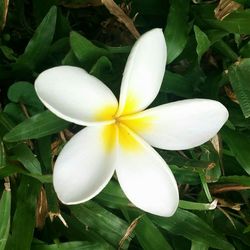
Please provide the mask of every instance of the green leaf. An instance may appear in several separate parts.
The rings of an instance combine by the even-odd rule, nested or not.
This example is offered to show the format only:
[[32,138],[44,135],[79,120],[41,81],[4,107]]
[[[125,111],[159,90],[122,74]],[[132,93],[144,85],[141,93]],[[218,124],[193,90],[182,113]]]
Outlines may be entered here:
[[1,220],[0,227],[0,250],[4,250],[8,237],[10,228],[10,224],[11,206],[11,191],[9,190],[4,190],[0,201],[0,222]]
[[25,120],[26,118],[26,117],[22,109],[20,104],[14,103],[10,102],[12,103],[8,103],[4,108],[4,113],[8,115],[13,119],[16,123],[19,123]]
[[[118,217],[107,210],[100,206],[96,203],[90,201],[86,203],[79,205],[70,206],[70,209],[73,215],[82,223],[90,229],[93,230],[99,234],[111,244],[117,248],[121,239],[122,239],[125,234],[128,227],[127,223]],[[131,240],[129,237],[125,242],[123,246],[126,249],[130,240]]]
[[97,60],[99,58],[102,56],[106,56],[109,54],[108,50],[95,46],[94,44],[87,39],[76,32],[71,32],[70,37],[70,44],[73,51],[75,55],[81,64],[84,68],[88,68],[94,64]]
[[25,175],[26,171],[21,167],[16,165],[11,165],[7,164],[5,167],[1,168],[0,169],[0,179],[2,179],[2,178],[10,176],[16,173],[24,173]]
[[221,132],[223,139],[227,144],[233,154],[244,170],[249,174],[250,174],[250,156],[249,151],[250,139],[247,135],[227,128],[223,128]]
[[109,59],[105,56],[101,56],[96,62],[93,66],[90,71],[90,74],[93,75],[99,79],[101,79],[101,75],[102,76],[104,72],[109,72],[109,74],[112,70],[112,64]]
[[167,250],[171,250],[172,248],[166,240],[160,231],[152,222],[146,215],[145,215],[138,219],[138,223],[135,228],[135,230],[136,236],[141,245],[144,250],[157,250],[162,249]]
[[4,136],[4,140],[9,142],[13,142],[22,140],[31,139],[37,139],[51,134],[56,133],[66,128],[69,124],[69,123],[59,118],[53,114],[49,111],[45,111],[45,112],[40,113],[30,118],[19,124],[15,127],[8,133]]
[[167,25],[164,31],[164,34],[166,39],[168,52],[168,56],[167,57],[168,63],[170,63],[181,54],[187,42],[188,36],[189,27],[188,23],[189,1],[183,0],[171,0],[171,5],[167,21]]
[[11,101],[16,103],[20,103],[31,106],[31,107],[35,108],[35,109],[31,111],[37,112],[42,111],[43,109],[43,105],[38,98],[38,97],[35,91],[34,87],[31,83],[27,82],[17,82],[10,86],[10,87],[8,90],[8,97]]
[[54,5],[50,10],[36,30],[33,36],[29,42],[23,54],[19,57],[17,61],[13,66],[14,71],[17,71],[22,73],[33,70],[37,65],[41,63],[46,56],[48,52],[51,43],[53,39],[54,34],[56,25],[57,11],[56,7]]
[[216,202],[208,203],[203,203],[193,202],[181,200],[179,202],[179,208],[190,210],[201,210],[199,211],[206,210],[212,210],[216,208]]
[[234,91],[236,95],[239,102],[241,108],[246,118],[250,117],[250,87],[249,83],[250,75],[250,58],[246,59],[244,59],[230,67],[228,72],[230,81],[232,85]]
[[[6,46],[2,45],[1,44],[0,49],[1,51],[8,60],[12,61],[16,61],[17,58],[16,57],[14,53],[13,49],[10,48]],[[5,0],[0,0],[3,1]]]
[[248,24],[248,22],[250,18],[250,9],[242,10],[238,10],[231,13],[222,20],[215,19],[214,10],[216,6],[215,4],[199,4],[194,7],[196,14],[199,19],[199,25],[202,25],[206,27],[210,27],[216,29],[221,29],[229,32],[230,33],[236,33],[240,34],[249,35],[250,33],[250,27]]
[[164,229],[168,231],[173,234],[185,237],[192,241],[198,241],[208,245],[209,246],[218,249],[223,249],[233,250],[234,248],[223,236],[215,231],[206,223],[200,218],[196,215],[190,212],[181,209],[177,209],[176,213],[172,217],[168,218],[164,218],[155,216],[150,216],[155,223]]
[[0,138],[0,169],[6,166],[6,157],[5,148],[2,140]]
[[208,250],[209,248],[210,247],[206,244],[202,242],[194,241],[192,241],[192,245],[191,250]]
[[18,145],[11,149],[11,160],[15,160],[21,162],[22,164],[30,173],[35,174],[41,174],[41,168],[40,163],[29,148],[26,144],[18,144]]
[[5,133],[9,131],[15,126],[13,122],[8,115],[9,114],[3,113],[5,112],[0,112],[0,137],[2,137]]
[[112,180],[108,183],[108,184],[102,191],[102,192],[97,195],[96,198],[97,200],[101,202],[106,206],[110,207],[111,208],[115,208],[126,207],[130,205],[131,204],[121,189],[119,184],[116,182]]
[[43,244],[33,244],[32,246],[32,250],[72,250],[107,250],[112,248],[107,248],[107,245],[106,245],[99,243],[86,242],[74,241],[75,242],[70,242],[54,244],[49,245]]
[[189,98],[193,97],[193,88],[192,83],[185,78],[186,77],[176,73],[174,73],[170,71],[166,71],[164,77],[161,87],[161,91],[164,92],[174,94],[174,95],[186,98]]
[[22,176],[21,182],[17,194],[17,199],[16,210],[14,214],[12,226],[12,233],[9,244],[10,244],[9,249],[22,250],[26,249],[30,249],[33,237],[34,230],[35,226],[35,220],[36,216],[35,216],[37,201],[38,194],[40,190],[41,184],[36,180],[26,176]]
[[222,176],[221,178],[220,176],[219,182],[222,183],[235,183],[241,185],[250,186],[250,176]]
[[196,37],[197,45],[196,50],[198,57],[198,62],[200,62],[202,55],[207,51],[211,44],[211,43],[207,36],[198,26],[194,25],[195,39]]

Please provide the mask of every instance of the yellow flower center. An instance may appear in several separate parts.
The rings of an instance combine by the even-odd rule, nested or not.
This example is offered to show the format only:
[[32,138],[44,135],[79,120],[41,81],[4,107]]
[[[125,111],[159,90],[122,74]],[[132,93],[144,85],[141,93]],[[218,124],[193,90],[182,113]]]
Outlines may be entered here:
[[[116,117],[116,108],[108,106],[99,111],[97,115],[97,119],[101,121],[106,120],[110,120],[114,122],[109,125],[104,126],[102,133],[102,140],[105,148],[108,152],[112,151],[115,147],[117,143],[121,146],[123,150],[130,151],[139,151],[141,148],[141,146],[137,139],[135,134],[139,131],[143,132],[144,131],[150,129],[152,124],[152,117],[147,116],[135,117],[135,113],[130,115],[126,113]],[[132,107],[128,103],[127,107]],[[134,109],[128,108],[132,110]],[[128,111],[128,109],[125,110]]]

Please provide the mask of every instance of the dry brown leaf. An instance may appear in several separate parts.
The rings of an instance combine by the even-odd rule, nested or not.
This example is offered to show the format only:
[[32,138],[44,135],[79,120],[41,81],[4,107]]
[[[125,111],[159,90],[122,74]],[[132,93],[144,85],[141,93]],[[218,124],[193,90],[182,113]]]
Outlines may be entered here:
[[47,201],[46,192],[44,188],[42,187],[39,194],[37,203],[36,212],[36,226],[38,229],[42,229],[44,226],[46,218],[48,215],[48,205]]
[[219,155],[220,155],[220,146],[221,148],[220,143],[220,139],[217,133],[211,140],[211,142],[214,148]]
[[226,94],[230,99],[232,101],[238,104],[239,104],[239,100],[238,102],[237,98],[235,94],[230,87],[226,86],[224,86],[224,89]]
[[50,211],[48,214],[51,221],[52,221],[56,218],[57,218],[62,222],[64,226],[68,228],[68,226],[65,220],[59,211],[59,213],[54,213]]
[[214,185],[214,186],[210,188],[211,193],[215,194],[220,193],[234,191],[249,190],[250,188],[250,186],[236,185]]
[[132,221],[132,222],[127,229],[124,236],[122,238],[119,243],[119,249],[123,249],[124,242],[126,241],[133,231],[137,225],[139,221],[139,220],[142,216],[142,215],[138,217]]
[[3,16],[2,20],[0,20],[0,31],[4,29],[6,22],[8,10],[9,4],[9,0],[4,0],[4,3]]
[[230,202],[220,198],[217,198],[218,203],[217,206],[220,207],[229,208],[236,211],[240,211],[241,210],[241,206],[244,205],[240,203],[236,203]]
[[222,20],[231,13],[236,10],[240,8],[241,6],[242,5],[238,3],[231,0],[220,0],[219,4],[218,5],[214,10],[215,16],[218,20]]
[[119,22],[123,23],[135,38],[137,39],[141,36],[140,35],[133,23],[132,19],[130,19],[120,7],[112,0],[102,0],[103,5],[107,8],[112,15],[116,16]]

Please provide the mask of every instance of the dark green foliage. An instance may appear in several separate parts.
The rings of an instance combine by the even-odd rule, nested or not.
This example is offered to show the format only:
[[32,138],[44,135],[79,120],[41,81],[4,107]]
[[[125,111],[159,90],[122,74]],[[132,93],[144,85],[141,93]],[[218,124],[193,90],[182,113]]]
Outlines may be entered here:
[[118,95],[124,66],[128,55],[135,40],[126,27],[107,11],[104,6],[89,6],[95,1],[63,0],[13,0],[7,5],[8,0],[0,0],[0,250],[52,250],[57,249],[68,250],[144,249],[148,250],[175,249],[180,250],[195,249],[250,249],[250,218],[249,213],[250,185],[250,3],[245,0],[236,0],[243,6],[221,20],[215,18],[214,11],[219,1],[163,0],[147,0],[115,1],[127,5],[126,12],[132,18],[137,14],[134,23],[141,34],[155,27],[163,28],[168,47],[168,63],[160,93],[154,103],[194,98],[208,98],[218,100],[226,106],[230,114],[229,119],[213,143],[209,142],[197,148],[180,152],[158,150],[173,172],[179,185],[180,201],[178,210],[171,218],[165,218],[149,215],[134,207],[124,195],[115,177],[110,182],[99,195],[90,201],[79,205],[66,206],[58,202],[52,183],[53,164],[65,141],[60,131],[64,130],[66,140],[82,128],[62,120],[46,110],[36,95],[33,84],[39,73],[46,69],[63,64],[81,67],[107,84]]

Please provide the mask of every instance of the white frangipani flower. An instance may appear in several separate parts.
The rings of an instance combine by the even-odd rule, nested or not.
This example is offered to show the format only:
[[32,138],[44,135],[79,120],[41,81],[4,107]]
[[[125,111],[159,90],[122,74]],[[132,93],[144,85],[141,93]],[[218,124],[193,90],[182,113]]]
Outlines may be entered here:
[[153,147],[171,150],[182,150],[198,146],[212,138],[224,124],[228,117],[228,112],[224,106],[217,101],[202,99],[194,99],[175,102],[144,110],[152,103],[159,91],[165,70],[166,60],[166,46],[163,34],[160,29],[153,29],[142,36],[135,44],[128,59],[122,80],[119,105],[116,98],[107,86],[84,70],[76,67],[68,66],[60,66],[49,69],[41,73],[35,82],[35,88],[39,97],[46,107],[61,118],[80,125],[87,126],[75,135],[65,146],[56,160],[53,177],[53,183],[59,199],[66,204],[76,204],[89,200],[100,192],[110,180],[115,170],[122,189],[132,203],[141,209],[153,214],[164,216],[171,216],[177,209],[179,198],[177,185],[174,177],[169,167]]

